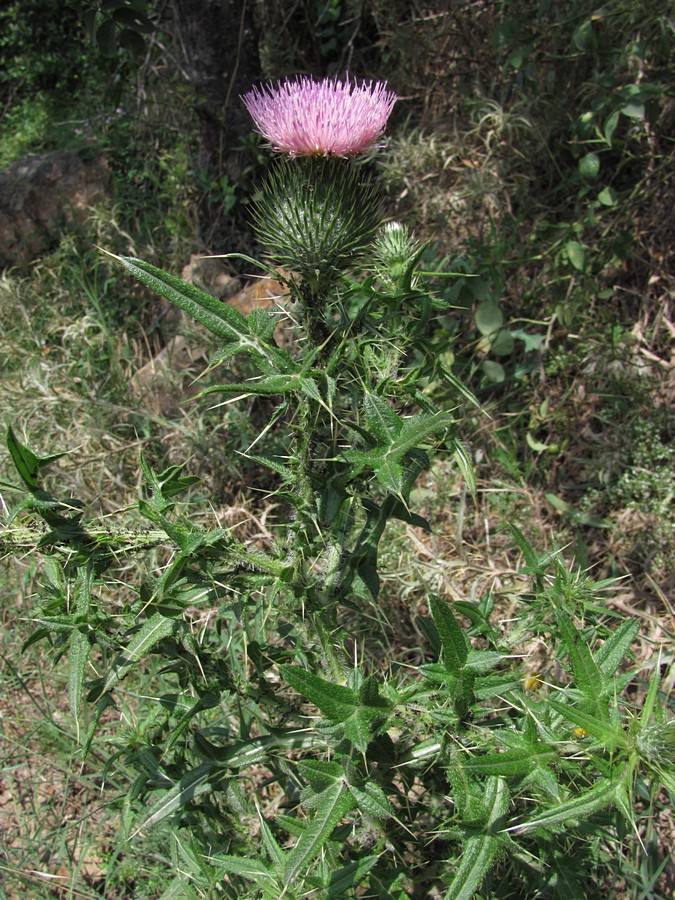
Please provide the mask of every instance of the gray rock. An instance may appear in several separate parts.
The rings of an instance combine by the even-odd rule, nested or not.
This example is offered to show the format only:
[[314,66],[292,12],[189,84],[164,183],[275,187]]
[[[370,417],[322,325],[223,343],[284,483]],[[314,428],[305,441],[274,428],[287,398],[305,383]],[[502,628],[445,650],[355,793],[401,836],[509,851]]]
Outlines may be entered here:
[[71,149],[26,158],[12,164],[0,174],[0,267],[25,265],[57,245],[64,230],[85,220],[91,206],[105,199],[111,188],[111,177],[105,157],[100,154],[83,155]]

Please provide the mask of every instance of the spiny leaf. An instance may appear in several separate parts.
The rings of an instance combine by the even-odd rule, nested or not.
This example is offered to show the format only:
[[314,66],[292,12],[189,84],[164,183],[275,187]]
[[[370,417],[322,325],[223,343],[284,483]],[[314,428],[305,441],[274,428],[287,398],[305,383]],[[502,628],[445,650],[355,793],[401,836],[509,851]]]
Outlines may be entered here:
[[577,687],[589,698],[596,702],[604,691],[606,680],[579,633],[568,616],[563,613],[559,613],[557,619],[561,636],[568,651]]
[[486,875],[507,841],[499,833],[495,833],[495,828],[508,809],[509,797],[508,787],[504,778],[490,778],[487,783],[484,799],[487,816],[481,834],[471,834],[463,841],[460,866],[453,879],[448,890],[444,896],[444,900],[471,900],[479,889]]
[[403,426],[403,421],[390,406],[385,399],[367,391],[364,400],[364,414],[368,428],[379,444],[385,445],[399,434]]
[[140,659],[161,640],[172,635],[179,627],[179,623],[174,619],[165,617],[160,613],[155,613],[135,635],[133,639],[119,656],[113,668],[107,678],[103,689],[103,693],[110,691]]
[[280,669],[281,674],[285,681],[299,693],[325,713],[330,718],[338,722],[343,721],[349,717],[359,703],[358,696],[351,688],[326,681],[313,673],[295,666],[282,665]]
[[232,383],[212,386],[201,392],[201,396],[207,396],[214,393],[239,393],[249,395],[272,396],[296,391],[302,388],[304,382],[308,380],[302,378],[298,375],[274,375],[258,380],[252,380],[245,382]]
[[617,669],[627,653],[640,628],[639,620],[630,618],[624,620],[604,642],[602,646],[595,652],[594,657],[595,662],[605,676],[610,677],[616,674]]
[[508,777],[522,776],[529,773],[538,766],[546,763],[555,761],[558,757],[555,751],[542,746],[538,751],[532,749],[510,750],[500,753],[492,753],[462,761],[462,767],[472,775],[498,775]]
[[342,900],[347,896],[351,896],[350,891],[365,878],[368,873],[379,860],[379,856],[370,856],[349,863],[340,869],[331,873],[328,887],[327,900]]
[[589,715],[574,707],[567,706],[559,701],[549,700],[549,704],[561,715],[577,726],[582,728],[600,741],[609,752],[619,747],[624,747],[626,742],[621,728],[610,724],[594,716]]
[[354,800],[343,783],[339,783],[321,793],[321,803],[317,806],[317,811],[304,830],[295,846],[288,856],[284,872],[284,883],[292,883],[302,871],[320,851],[323,846],[330,837],[333,830],[338,823],[354,806]]
[[262,735],[243,741],[239,741],[224,747],[216,746],[199,732],[194,735],[195,749],[204,759],[216,762],[219,766],[231,768],[244,768],[265,761],[275,749],[299,748],[310,748],[316,743],[316,739],[309,731],[293,729],[287,731],[276,730],[269,734]]
[[149,828],[159,823],[178,810],[184,807],[194,799],[210,790],[209,782],[213,773],[213,763],[207,762],[194,769],[182,778],[170,789],[166,792],[142,815],[132,836],[138,834],[141,830]]
[[547,558],[540,558],[536,553],[532,546],[520,530],[514,524],[509,522],[507,526],[523,556],[526,564],[526,571],[536,576],[540,576],[544,574],[546,570]]
[[[79,712],[82,701],[85,668],[89,655],[91,647],[88,634],[75,627],[71,632],[69,644],[69,705],[75,721],[79,739]],[[75,618],[81,622],[86,619],[90,609],[91,568],[87,566],[78,570],[75,583],[74,595],[75,603]]]
[[354,799],[359,810],[373,819],[380,820],[384,820],[393,816],[394,812],[392,807],[385,793],[380,786],[373,782],[367,782],[359,787],[352,784],[348,784],[348,788]]
[[583,820],[605,808],[614,804],[617,791],[621,784],[621,779],[611,780],[602,778],[588,791],[583,794],[538,814],[526,821],[510,827],[507,831],[522,833],[540,827],[552,828],[574,820]]
[[12,428],[8,425],[6,437],[7,446],[13,462],[21,478],[29,489],[36,489],[40,486],[37,476],[41,469],[64,456],[64,452],[41,457],[34,453],[28,446],[21,443],[16,437]]
[[453,615],[447,603],[435,595],[430,595],[430,609],[440,637],[443,649],[443,659],[446,670],[456,675],[464,668],[468,655],[468,647],[466,637]]
[[289,354],[272,344],[266,343],[253,333],[245,317],[236,309],[221,302],[214,297],[156,267],[136,258],[122,257],[103,251],[117,260],[137,279],[203,324],[207,329],[220,338],[237,344],[241,352],[251,355],[259,365],[270,373],[291,371],[296,367]]
[[235,874],[255,880],[262,878],[273,878],[274,874],[269,865],[263,861],[255,858],[243,857],[225,854],[210,857],[211,861],[219,863],[228,873]]

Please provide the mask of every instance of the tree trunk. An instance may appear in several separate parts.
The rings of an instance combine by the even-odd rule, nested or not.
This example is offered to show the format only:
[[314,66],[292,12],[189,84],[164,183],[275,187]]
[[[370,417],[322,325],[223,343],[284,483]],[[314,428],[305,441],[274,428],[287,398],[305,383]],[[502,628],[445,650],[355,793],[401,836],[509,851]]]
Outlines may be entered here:
[[[173,0],[173,8],[186,65],[194,93],[200,133],[199,167],[205,175],[207,183],[215,186],[224,175],[234,189],[249,160],[241,148],[241,140],[252,131],[252,122],[239,97],[261,76],[258,41],[254,23],[254,0]],[[220,240],[231,229],[224,220],[228,205],[215,189],[200,205],[200,220],[203,240],[207,246]]]

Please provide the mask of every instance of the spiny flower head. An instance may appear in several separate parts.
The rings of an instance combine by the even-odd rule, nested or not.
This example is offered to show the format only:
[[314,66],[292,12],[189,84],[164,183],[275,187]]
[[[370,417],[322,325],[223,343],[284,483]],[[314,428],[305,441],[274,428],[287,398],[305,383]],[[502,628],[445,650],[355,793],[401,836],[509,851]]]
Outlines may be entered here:
[[267,246],[270,258],[284,268],[300,274],[305,281],[323,290],[331,282],[336,274],[347,269],[372,241],[381,219],[381,206],[377,192],[362,169],[352,161],[310,158],[295,161],[281,160],[272,170],[254,206],[254,222],[261,242]]
[[241,98],[253,119],[257,129],[276,149],[294,156],[330,156],[351,157],[371,149],[381,137],[397,97],[395,93],[387,89],[386,83],[374,82],[359,84],[355,81],[328,78],[318,82],[304,76],[272,86],[254,87]]
[[390,288],[399,287],[409,290],[416,286],[417,280],[414,271],[415,265],[419,260],[422,248],[417,243],[405,225],[395,222],[389,222],[382,229],[374,245],[374,253],[375,269],[378,275],[385,285]]

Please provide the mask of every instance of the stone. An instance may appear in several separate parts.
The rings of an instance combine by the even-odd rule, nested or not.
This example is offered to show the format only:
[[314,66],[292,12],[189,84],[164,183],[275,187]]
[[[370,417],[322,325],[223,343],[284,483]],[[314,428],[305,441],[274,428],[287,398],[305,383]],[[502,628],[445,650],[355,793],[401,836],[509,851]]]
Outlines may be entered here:
[[111,176],[105,157],[98,153],[83,153],[73,150],[63,150],[25,158],[12,164],[0,174],[0,268],[11,266],[24,267],[37,258],[57,246],[64,230],[85,222],[92,206],[106,199],[111,189]]

